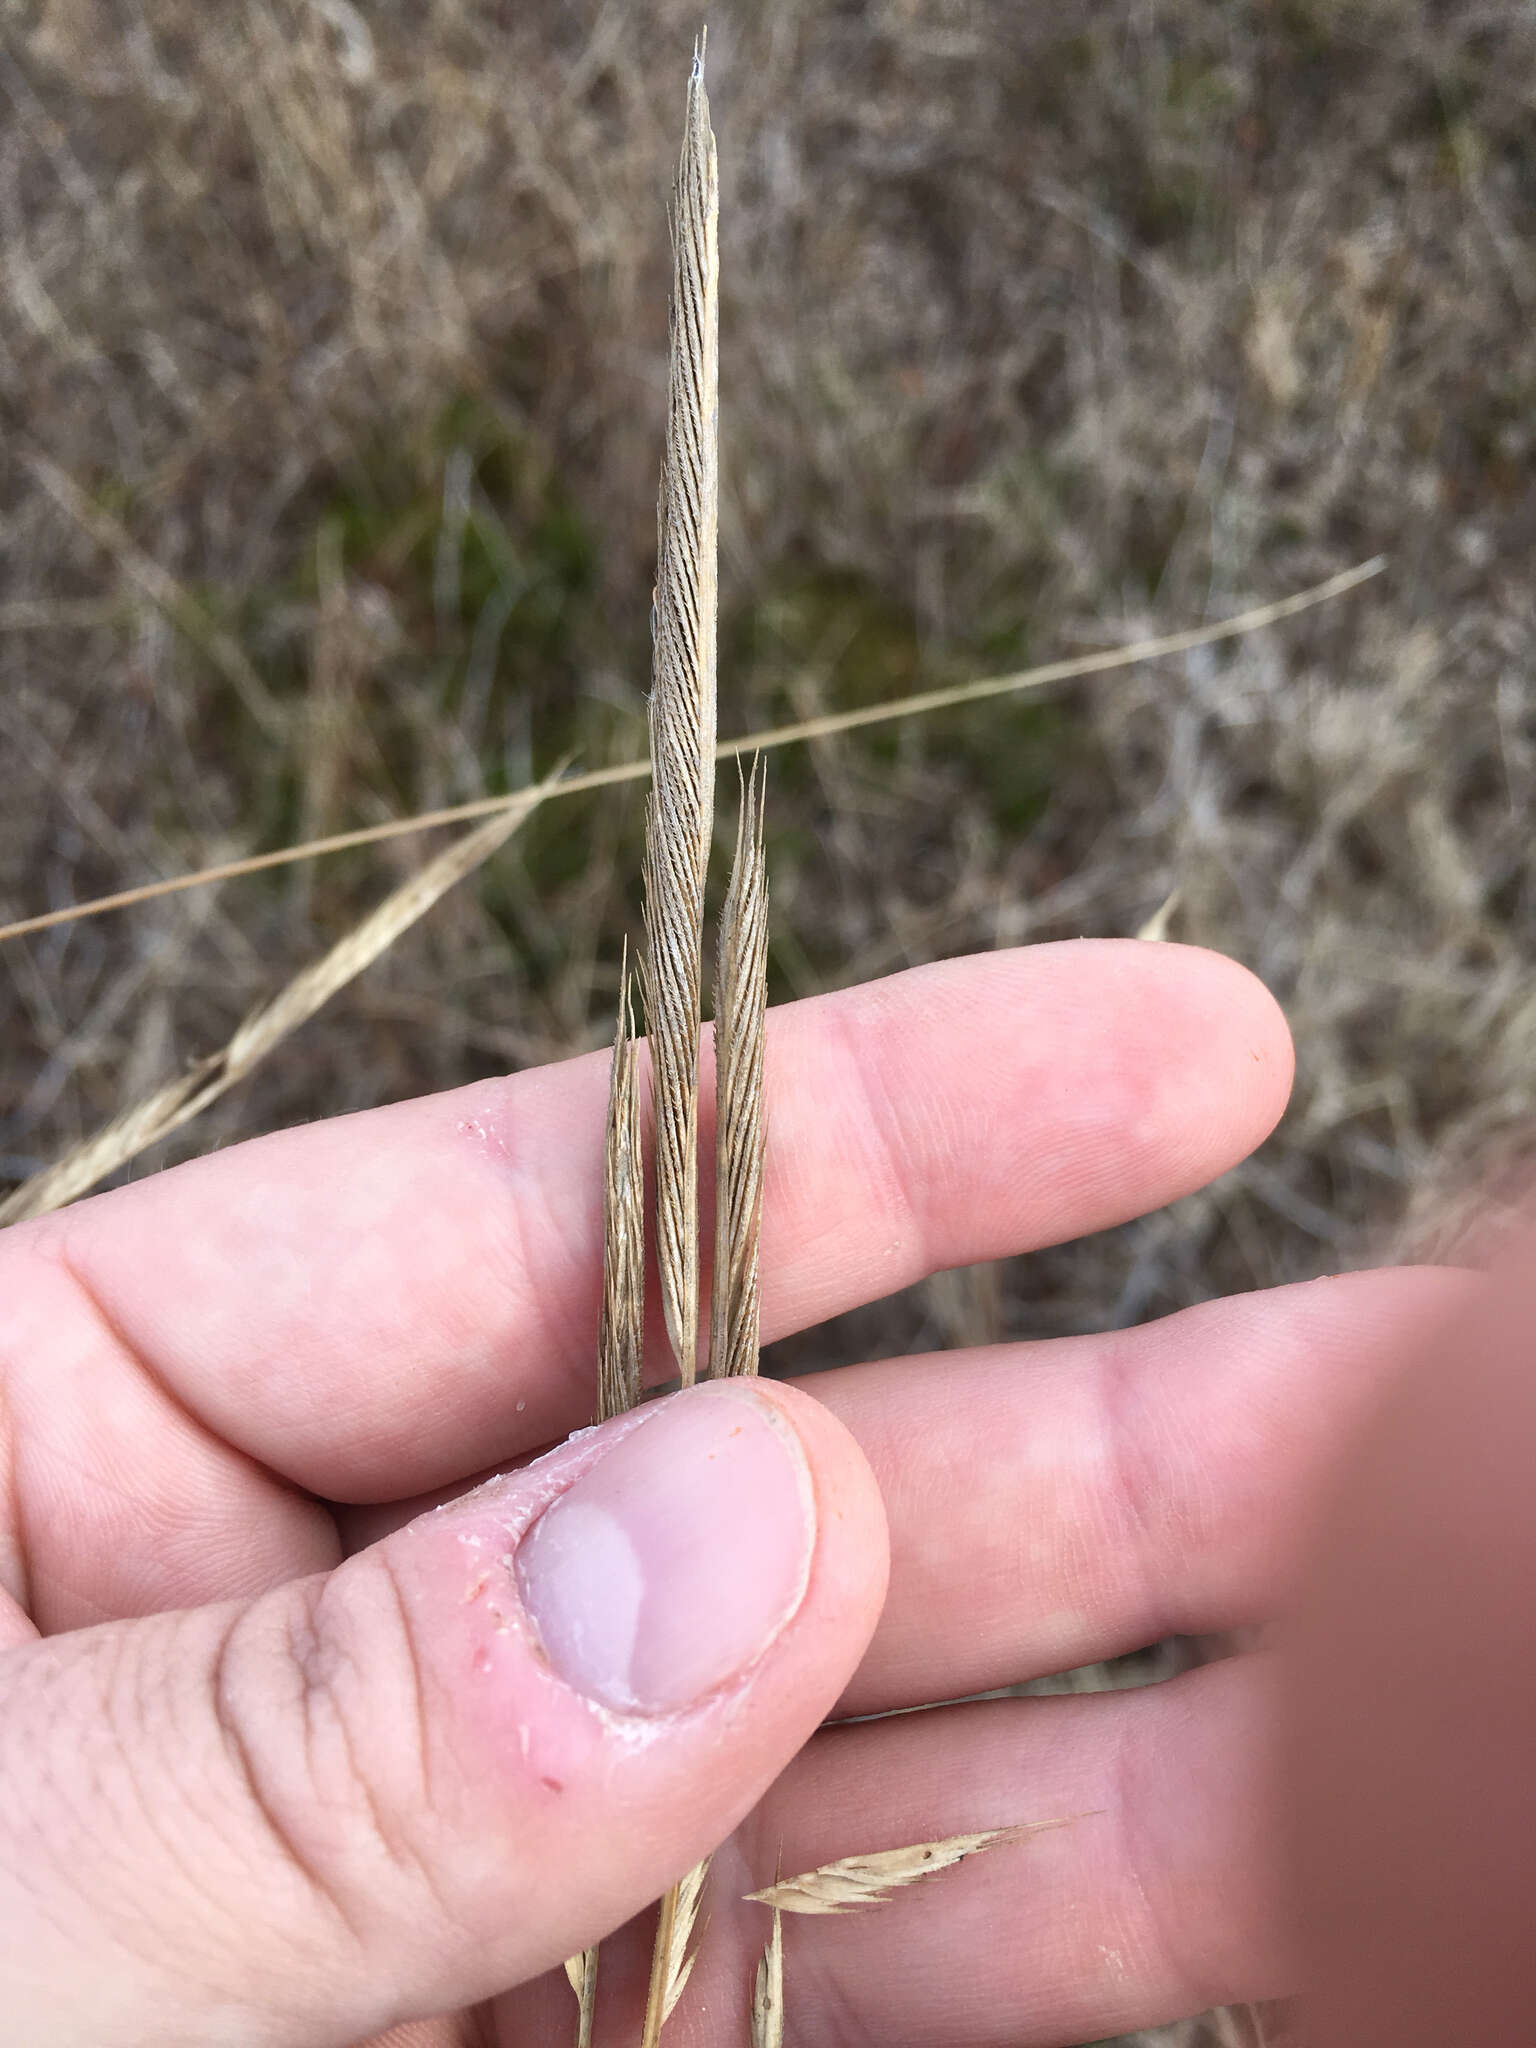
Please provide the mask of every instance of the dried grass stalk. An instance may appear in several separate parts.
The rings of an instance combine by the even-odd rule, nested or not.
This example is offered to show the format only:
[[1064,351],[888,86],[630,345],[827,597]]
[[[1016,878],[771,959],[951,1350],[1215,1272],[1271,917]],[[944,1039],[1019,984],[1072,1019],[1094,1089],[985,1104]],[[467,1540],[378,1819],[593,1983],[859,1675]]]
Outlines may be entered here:
[[225,1047],[117,1117],[48,1168],[19,1185],[0,1205],[0,1226],[45,1214],[77,1199],[143,1151],[193,1119],[262,1062],[287,1037],[384,952],[457,882],[475,870],[510,837],[545,791],[541,788],[535,801],[491,819],[460,837],[394,892],[317,962],[302,971],[274,999],[247,1018]]
[[564,1965],[567,1978],[578,2001],[578,2018],[575,2048],[592,2048],[597,1977],[598,1947],[594,1946],[568,1959]]
[[748,1899],[780,1911],[809,1915],[834,1915],[887,1903],[894,1893],[1001,1844],[1070,1825],[1090,1815],[1081,1814],[958,1835],[890,1850],[843,1858],[747,1895]]
[[707,1856],[665,1895],[661,1903],[640,2048],[657,2048],[661,2030],[676,2008],[692,1972],[696,1954],[690,1947],[710,1860]]
[[757,1373],[759,1358],[759,1248],[765,1138],[763,1086],[768,936],[768,906],[763,834],[765,770],[759,757],[743,782],[734,863],[720,925],[716,1003],[716,1223],[710,1372],[717,1377]]
[[605,1159],[604,1218],[604,1283],[600,1333],[598,1420],[607,1420],[635,1406],[640,1399],[644,1316],[644,1185],[637,1047],[633,1036],[629,965],[627,948],[621,970],[618,1012],[610,1086]]
[[[1004,695],[1028,693],[1245,636],[1345,594],[1384,571],[1386,558],[1377,556],[1288,597],[1205,626],[1149,638],[1104,651],[817,716],[718,742],[715,757],[723,760]],[[574,795],[645,779],[650,773],[649,757],[580,772],[555,783],[415,814],[214,865],[1,924],[0,942],[195,888],[289,864],[479,818],[550,797]]]
[[782,2048],[784,2023],[782,1912],[775,1906],[771,1938],[757,1966],[751,2010],[751,2048]]
[[668,427],[658,510],[658,570],[653,613],[653,683],[650,718],[653,788],[648,812],[645,875],[648,954],[645,995],[654,1080],[658,1267],[669,1339],[685,1386],[695,1377],[698,1344],[697,1104],[704,885],[712,831],[715,746],[718,326],[717,166],[704,83],[702,38],[695,48],[672,219],[674,258]]

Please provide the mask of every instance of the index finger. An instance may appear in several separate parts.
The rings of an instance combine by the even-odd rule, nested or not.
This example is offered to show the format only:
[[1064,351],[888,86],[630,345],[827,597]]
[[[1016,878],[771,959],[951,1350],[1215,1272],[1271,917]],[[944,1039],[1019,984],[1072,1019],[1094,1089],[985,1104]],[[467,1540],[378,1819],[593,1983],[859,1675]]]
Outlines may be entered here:
[[[202,1423],[263,1464],[332,1499],[389,1499],[447,1483],[591,1419],[600,1282],[602,1157],[608,1057],[597,1055],[250,1142],[7,1234],[7,1258],[61,1257],[117,1340]],[[769,1141],[763,1220],[765,1341],[884,1295],[944,1267],[1006,1255],[1108,1226],[1180,1196],[1239,1160],[1267,1133],[1283,1107],[1291,1073],[1289,1038],[1272,997],[1235,963],[1190,947],[1084,940],[947,962],[773,1012],[766,1059]],[[713,1117],[700,1117],[707,1158]]]

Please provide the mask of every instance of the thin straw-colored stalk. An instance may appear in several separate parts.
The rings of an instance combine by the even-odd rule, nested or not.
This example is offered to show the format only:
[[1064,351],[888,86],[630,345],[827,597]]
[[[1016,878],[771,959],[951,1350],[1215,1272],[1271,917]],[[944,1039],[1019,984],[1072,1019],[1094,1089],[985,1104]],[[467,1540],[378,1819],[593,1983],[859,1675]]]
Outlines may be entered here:
[[598,1949],[595,1945],[565,1961],[566,1975],[579,2004],[575,2048],[591,2048],[595,2018]]
[[668,423],[658,507],[658,567],[653,616],[653,680],[650,721],[653,788],[648,812],[645,862],[646,998],[655,1115],[657,1259],[666,1327],[684,1386],[695,1376],[698,1342],[697,1098],[704,887],[712,832],[715,741],[718,329],[717,166],[704,83],[702,39],[695,49],[671,221],[674,255]]
[[[1301,591],[1206,626],[1150,637],[1099,653],[1065,659],[753,732],[717,743],[716,761],[771,750],[851,730],[1000,696],[1031,692],[1247,636],[1347,593],[1385,570],[1386,558],[1379,555]],[[652,768],[648,757],[589,770],[511,793],[416,814],[208,866],[0,925],[0,942],[158,899],[167,895],[491,815],[519,806],[647,779]]]
[[765,772],[759,759],[743,782],[734,864],[721,919],[717,962],[716,1031],[716,1219],[710,1371],[716,1377],[756,1374],[759,1360],[759,1246],[765,1136],[763,1093],[768,937],[767,886],[763,836]]
[[707,1856],[664,1896],[660,1908],[640,2048],[657,2048],[661,2030],[676,2008],[693,1968],[696,1953],[690,1947],[710,1860]]
[[272,1000],[249,1016],[225,1046],[117,1117],[48,1168],[19,1185],[0,1205],[0,1225],[40,1216],[77,1199],[150,1146],[188,1123],[261,1063],[285,1039],[377,958],[459,881],[476,869],[512,835],[535,804],[529,802],[479,825],[438,854],[314,964],[303,970]]
[[781,1911],[775,1907],[771,1937],[758,1964],[753,1993],[751,2016],[751,2048],[782,2048],[784,2023],[783,1939]]
[[637,1048],[633,1034],[627,948],[621,970],[618,1016],[610,1088],[605,1158],[604,1223],[604,1286],[600,1334],[598,1420],[607,1420],[637,1405],[640,1400],[644,1309],[644,1186]]

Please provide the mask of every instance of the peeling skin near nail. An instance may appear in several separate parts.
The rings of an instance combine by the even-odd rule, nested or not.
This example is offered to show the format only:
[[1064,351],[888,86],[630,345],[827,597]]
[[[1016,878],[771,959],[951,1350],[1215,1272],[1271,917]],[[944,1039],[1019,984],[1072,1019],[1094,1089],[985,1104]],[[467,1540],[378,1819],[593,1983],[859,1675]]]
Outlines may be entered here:
[[[572,1690],[547,1662],[536,1628],[522,1605],[514,1558],[522,1538],[538,1516],[619,1441],[655,1418],[657,1407],[646,1407],[604,1425],[601,1438],[587,1428],[517,1473],[498,1476],[426,1516],[405,1536],[415,1561],[407,1574],[423,1607],[423,1628],[442,1649],[444,1681],[452,1688],[452,1745],[481,1752],[488,1796],[495,1785],[524,1813],[551,1798],[546,1779],[612,1803],[630,1758],[668,1740],[693,1711],[655,1717],[615,1710]],[[710,1748],[729,1746],[751,1690],[747,1669],[708,1702],[706,1725],[695,1738]],[[765,1401],[766,1420],[799,1444],[789,1423]],[[789,1607],[792,1616],[809,1584],[811,1553],[807,1553],[804,1579]],[[808,1471],[801,1475],[814,1507],[815,1490]]]
[[665,1730],[655,1722],[612,1710],[573,1692],[547,1663],[536,1629],[522,1606],[515,1573],[515,1550],[533,1521],[618,1441],[654,1418],[655,1409],[642,1409],[605,1425],[600,1441],[589,1427],[515,1474],[499,1475],[427,1515],[414,1527],[415,1576],[433,1611],[427,1624],[436,1638],[462,1631],[459,1650],[446,1659],[445,1670],[461,1674],[455,1686],[455,1719],[474,1723],[473,1734],[496,1754],[521,1758],[517,1780],[546,1798],[550,1780],[563,1786],[605,1776],[611,1763],[652,1746]]
[[492,1475],[465,1493],[439,1505],[424,1519],[429,1523],[466,1515],[469,1510],[484,1510],[514,1487],[517,1492],[513,1522],[508,1525],[515,1541],[538,1514],[624,1436],[651,1420],[656,1410],[649,1405],[601,1426],[606,1433],[600,1446],[593,1443],[598,1426],[593,1424],[573,1432],[565,1441],[519,1471]]

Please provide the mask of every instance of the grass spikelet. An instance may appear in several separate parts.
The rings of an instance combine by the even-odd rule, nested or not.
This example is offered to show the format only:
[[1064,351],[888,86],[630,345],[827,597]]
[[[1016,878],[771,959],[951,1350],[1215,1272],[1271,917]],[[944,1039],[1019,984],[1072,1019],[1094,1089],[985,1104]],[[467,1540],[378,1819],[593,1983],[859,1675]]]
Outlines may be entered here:
[[277,1046],[384,952],[456,883],[475,870],[512,835],[545,792],[542,786],[533,801],[493,818],[460,837],[391,894],[323,956],[295,977],[275,998],[248,1017],[225,1046],[114,1119],[50,1167],[18,1186],[0,1205],[0,1225],[42,1215],[74,1201],[148,1147],[196,1117],[270,1055]]
[[633,1034],[629,962],[626,948],[621,977],[609,1099],[605,1157],[603,1298],[600,1335],[598,1421],[607,1420],[635,1406],[640,1400],[644,1305],[644,1187],[637,1049]]
[[773,1912],[772,1934],[757,1967],[751,2010],[751,2048],[782,2048],[784,2021],[782,1911],[776,1906]]
[[[695,1380],[698,1353],[699,1233],[697,1182],[698,1077],[704,889],[713,828],[718,471],[718,188],[716,154],[704,84],[704,40],[695,43],[672,216],[674,271],[670,319],[669,410],[658,507],[658,570],[653,612],[653,684],[650,711],[652,785],[645,850],[646,998],[656,1139],[656,1250],[666,1326],[684,1387]],[[692,1968],[688,1945],[708,1860],[661,1900],[642,2038],[643,2048],[654,2048]]]
[[594,1946],[568,1959],[564,1965],[567,1978],[578,2001],[578,2017],[575,2048],[592,2048],[597,1976],[598,1948]]
[[707,1856],[667,1893],[661,1903],[642,2037],[641,2048],[657,2048],[661,2030],[676,2008],[692,1972],[696,1953],[690,1947],[710,1860]]
[[757,1373],[759,1357],[759,1246],[765,1136],[763,1089],[768,930],[767,887],[763,836],[764,768],[759,759],[743,782],[734,864],[720,924],[716,1005],[716,1227],[710,1372],[717,1377]]
[[703,79],[703,38],[695,47],[672,220],[674,256],[668,425],[658,509],[658,568],[653,611],[653,681],[650,722],[653,785],[647,820],[645,899],[648,953],[645,995],[654,1079],[658,1266],[669,1339],[685,1386],[695,1378],[698,1340],[697,1099],[704,885],[712,831],[715,746],[718,328],[717,167]]
[[1067,1826],[1092,1815],[1081,1814],[958,1835],[899,1848],[840,1859],[747,1895],[748,1899],[780,1911],[809,1915],[836,1915],[886,1903],[897,1892],[1001,1844]]

